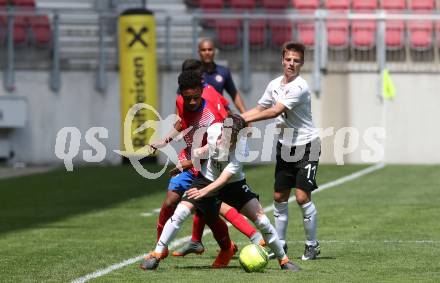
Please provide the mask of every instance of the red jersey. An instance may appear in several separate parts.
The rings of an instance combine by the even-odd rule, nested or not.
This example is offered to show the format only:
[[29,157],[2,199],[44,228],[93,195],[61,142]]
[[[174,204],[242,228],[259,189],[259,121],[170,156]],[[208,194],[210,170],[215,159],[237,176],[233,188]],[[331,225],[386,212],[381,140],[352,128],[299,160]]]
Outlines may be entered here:
[[[193,111],[189,111],[185,109],[183,99],[181,95],[178,96],[176,100],[176,105],[178,114],[181,120],[182,130],[186,129],[192,126],[192,129],[184,137],[186,146],[179,154],[179,160],[191,160],[191,151],[194,133],[200,128],[205,128],[201,145],[203,147],[206,143],[206,130],[211,124],[221,122],[227,117],[227,110],[224,108],[228,106],[228,101],[216,91],[213,87],[209,85],[203,89],[202,97],[203,99],[200,109]],[[193,167],[191,170],[196,171]]]

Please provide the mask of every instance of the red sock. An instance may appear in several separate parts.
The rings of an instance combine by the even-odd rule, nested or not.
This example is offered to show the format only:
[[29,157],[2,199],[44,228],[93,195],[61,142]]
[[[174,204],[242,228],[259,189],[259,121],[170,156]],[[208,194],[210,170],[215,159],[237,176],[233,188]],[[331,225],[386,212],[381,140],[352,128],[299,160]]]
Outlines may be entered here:
[[232,207],[232,208],[228,210],[226,214],[224,215],[225,219],[229,221],[233,226],[249,238],[257,231],[254,226],[253,226],[245,219],[243,215],[239,213],[236,209]]
[[228,233],[228,229],[226,223],[219,217],[216,218],[205,223],[208,225],[212,232],[214,237],[222,250],[226,250],[230,248],[231,244],[231,241]]
[[196,212],[193,218],[192,237],[192,239],[191,240],[195,242],[201,242],[205,225],[205,221],[202,216],[199,216]]
[[165,224],[168,220],[173,214],[175,210],[175,207],[166,205],[165,202],[164,202],[161,208],[157,224],[157,239],[158,241],[160,237]]

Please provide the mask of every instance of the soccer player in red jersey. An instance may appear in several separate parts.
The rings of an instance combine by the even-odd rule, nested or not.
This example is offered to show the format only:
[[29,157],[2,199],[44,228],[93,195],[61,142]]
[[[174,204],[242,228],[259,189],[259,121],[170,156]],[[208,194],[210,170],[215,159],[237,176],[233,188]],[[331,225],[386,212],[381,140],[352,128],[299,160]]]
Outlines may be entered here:
[[[173,131],[163,142],[151,145],[154,149],[163,146],[173,138],[176,134],[186,129],[191,129],[184,137],[187,147],[181,152],[180,156],[191,162],[192,147],[194,141],[194,136],[197,132],[202,134],[202,145],[206,144],[206,133],[207,127],[213,123],[222,122],[224,118],[217,109],[220,105],[215,105],[202,97],[203,88],[200,73],[193,71],[185,71],[180,74],[178,79],[182,100],[176,101],[177,110],[181,119],[176,123]],[[174,213],[175,207],[167,206],[167,200],[171,199],[177,205],[185,191],[190,188],[191,183],[197,173],[194,169],[190,170],[186,170],[171,178],[166,199],[162,207],[159,219],[159,223],[166,217],[165,223],[174,222],[171,217]],[[234,254],[235,246],[229,237],[228,230],[225,222],[218,217],[218,216],[207,219],[207,224],[210,228],[221,249],[219,256],[224,257],[227,253],[226,265]],[[168,257],[168,247],[160,239],[168,235],[162,235],[163,225],[159,234],[159,224],[158,226],[158,238],[157,246],[160,246],[153,252],[148,254],[145,260],[141,263],[140,268],[144,269],[148,269],[145,264],[153,257],[158,260]],[[168,215],[163,214],[164,210]],[[160,248],[160,252],[156,251]]]
[[[220,209],[220,214],[234,226],[238,230],[248,237],[253,243],[259,244],[263,244],[263,237],[242,215],[234,208],[223,202]],[[202,243],[202,238],[205,225],[204,219],[195,213],[193,221],[192,237],[189,242],[179,249],[173,252],[173,256],[184,256],[191,253],[200,254],[204,252],[204,247]],[[204,82],[204,87],[202,97],[208,101],[210,101],[217,105],[219,104],[218,99],[223,104],[226,111],[219,109],[219,111],[226,118],[229,112],[229,101],[223,96],[212,86]],[[189,70],[199,71],[202,75],[202,64],[199,60],[193,59],[186,59],[182,65],[182,71]],[[183,98],[178,95],[177,102],[182,103]],[[179,110],[178,113],[180,117]]]

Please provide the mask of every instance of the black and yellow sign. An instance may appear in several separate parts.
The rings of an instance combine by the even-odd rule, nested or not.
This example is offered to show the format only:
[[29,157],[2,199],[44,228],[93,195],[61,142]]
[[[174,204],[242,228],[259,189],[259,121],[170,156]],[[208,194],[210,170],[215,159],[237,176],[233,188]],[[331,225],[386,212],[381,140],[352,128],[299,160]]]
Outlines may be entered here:
[[[140,103],[145,103],[157,109],[158,108],[157,89],[156,37],[155,22],[154,16],[152,12],[144,9],[134,9],[126,11],[119,16],[119,49],[120,81],[122,148],[124,150],[136,150],[145,146],[153,133],[153,129],[146,129],[142,131],[134,132],[147,121],[157,120],[156,115],[144,107],[135,113],[131,126],[131,131],[124,131],[124,122],[130,108],[134,105]],[[132,146],[125,146],[123,141],[131,138]],[[124,137],[129,134],[130,137]]]

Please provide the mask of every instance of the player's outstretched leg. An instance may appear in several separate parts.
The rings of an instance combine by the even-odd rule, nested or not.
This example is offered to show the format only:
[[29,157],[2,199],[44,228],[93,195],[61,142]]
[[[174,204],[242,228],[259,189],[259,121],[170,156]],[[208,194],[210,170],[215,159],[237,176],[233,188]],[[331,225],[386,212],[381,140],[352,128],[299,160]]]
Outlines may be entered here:
[[192,204],[185,205],[181,203],[177,207],[174,213],[166,223],[162,232],[160,238],[157,243],[154,251],[148,254],[141,263],[139,267],[144,270],[153,270],[157,268],[159,264],[160,260],[166,258],[168,254],[168,244],[173,240],[177,233],[180,229],[181,225],[191,214]]
[[267,245],[271,248],[279,262],[281,269],[295,271],[299,271],[300,267],[290,261],[283,248],[283,243],[279,240],[277,232],[270,222],[267,216],[265,215],[261,205],[256,198],[250,200],[242,207],[241,212],[251,220],[255,223],[256,227],[260,230]]
[[228,229],[226,223],[218,216],[211,219],[207,220],[207,224],[212,231],[214,237],[219,245],[221,249],[212,266],[214,268],[222,268],[227,267],[229,263],[233,256],[237,252],[236,246],[231,240],[229,236]]

